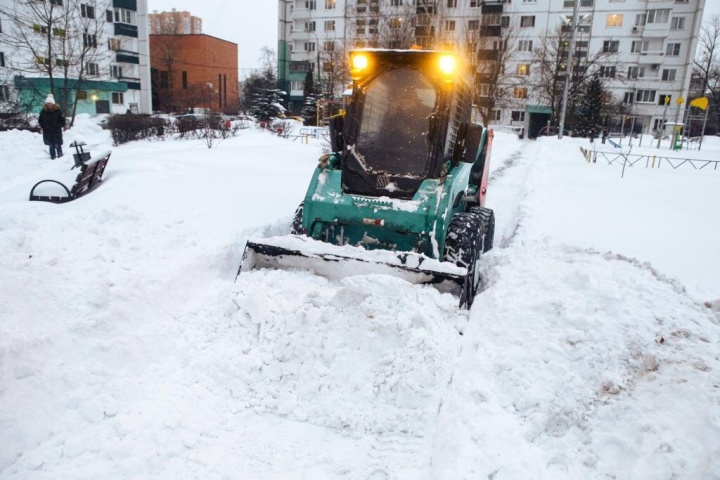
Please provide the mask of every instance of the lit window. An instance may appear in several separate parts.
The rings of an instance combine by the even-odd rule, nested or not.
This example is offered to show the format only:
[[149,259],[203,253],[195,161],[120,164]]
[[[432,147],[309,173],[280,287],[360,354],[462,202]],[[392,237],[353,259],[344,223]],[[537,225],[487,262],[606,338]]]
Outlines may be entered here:
[[514,87],[513,93],[513,97],[517,99],[525,99],[527,98],[528,90],[526,87]]
[[336,7],[336,0],[325,0],[325,9],[335,9]]
[[610,14],[608,15],[607,16],[606,23],[606,27],[621,27],[623,23],[623,14]]
[[530,65],[528,64],[521,64],[516,66],[516,74],[521,76],[525,76],[529,75],[530,71]]

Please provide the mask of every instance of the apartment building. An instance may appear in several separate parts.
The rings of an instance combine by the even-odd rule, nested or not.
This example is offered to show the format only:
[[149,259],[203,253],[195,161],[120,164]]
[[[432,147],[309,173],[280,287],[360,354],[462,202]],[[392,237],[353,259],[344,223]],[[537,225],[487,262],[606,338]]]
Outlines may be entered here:
[[[327,93],[337,95],[337,89],[325,89],[326,72],[338,72],[337,65],[325,65],[329,61],[337,63],[338,55],[329,55],[328,48],[345,56],[347,49],[363,47],[406,48],[413,44],[428,48],[451,49],[463,54],[476,71],[477,106],[490,108],[485,116],[488,123],[524,128],[532,134],[558,113],[558,98],[550,100],[541,87],[546,80],[540,76],[540,52],[555,42],[558,71],[549,82],[561,89],[567,70],[600,76],[627,118],[634,118],[637,126],[648,132],[661,127],[664,120],[672,120],[678,109],[678,100],[687,97],[692,67],[705,0],[579,0],[577,25],[573,25],[574,0],[279,0],[278,65],[280,87],[288,91],[292,104],[300,103],[305,76],[309,70]],[[565,64],[570,36],[575,36],[574,62],[571,70]]]
[[71,105],[77,100],[76,113],[123,113],[128,112],[147,113],[151,112],[147,0],[113,0],[102,6],[91,0],[38,0],[30,7],[28,1],[12,0],[0,0],[0,107],[16,102],[27,111],[37,111],[48,93],[54,92],[56,100],[62,104]]
[[150,34],[202,34],[202,19],[186,11],[177,11],[173,8],[172,11],[159,13],[155,11],[149,15],[150,27]]

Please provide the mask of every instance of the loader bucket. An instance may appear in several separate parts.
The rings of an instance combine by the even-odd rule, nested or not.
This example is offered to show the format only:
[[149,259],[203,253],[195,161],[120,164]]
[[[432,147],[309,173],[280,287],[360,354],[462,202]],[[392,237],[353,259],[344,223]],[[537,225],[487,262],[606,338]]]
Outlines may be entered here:
[[285,269],[300,269],[307,270],[331,279],[338,279],[354,275],[381,274],[389,274],[415,284],[433,283],[442,291],[452,291],[460,288],[461,305],[469,307],[472,299],[467,297],[468,273],[466,269],[447,262],[441,262],[413,252],[399,252],[384,250],[366,250],[360,247],[346,246],[338,246],[315,240],[303,236],[287,235],[286,236],[248,240],[238,274],[260,268]]

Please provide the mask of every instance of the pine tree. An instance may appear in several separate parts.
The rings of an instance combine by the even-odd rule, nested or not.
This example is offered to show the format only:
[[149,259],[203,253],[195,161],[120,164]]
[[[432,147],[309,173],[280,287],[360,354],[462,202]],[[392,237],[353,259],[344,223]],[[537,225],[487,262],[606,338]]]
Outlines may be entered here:
[[583,96],[579,99],[577,121],[573,130],[575,135],[586,136],[590,133],[591,129],[594,129],[596,134],[601,130],[603,102],[604,94],[601,80],[597,76],[593,76],[587,83],[583,91]]

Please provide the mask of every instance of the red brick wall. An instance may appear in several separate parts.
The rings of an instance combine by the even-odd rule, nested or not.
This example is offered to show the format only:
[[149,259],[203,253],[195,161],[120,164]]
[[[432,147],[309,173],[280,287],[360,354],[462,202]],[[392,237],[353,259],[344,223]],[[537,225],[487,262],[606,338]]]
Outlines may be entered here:
[[[237,44],[206,35],[150,35],[150,45],[151,67],[153,71],[152,93],[158,101],[160,110],[182,111],[192,107],[209,108],[215,111],[237,112],[238,94],[238,48]],[[166,89],[159,79],[160,72],[165,72],[168,80]],[[183,71],[188,81],[183,84]]]

